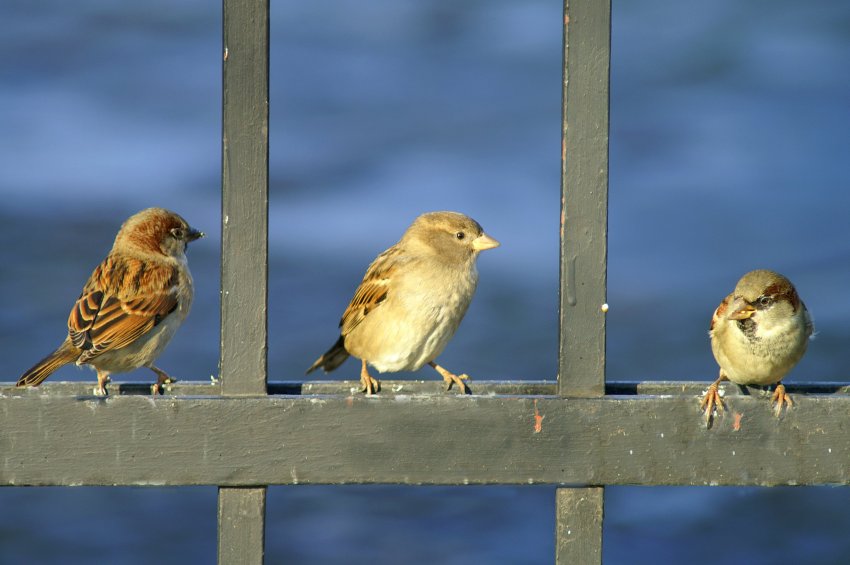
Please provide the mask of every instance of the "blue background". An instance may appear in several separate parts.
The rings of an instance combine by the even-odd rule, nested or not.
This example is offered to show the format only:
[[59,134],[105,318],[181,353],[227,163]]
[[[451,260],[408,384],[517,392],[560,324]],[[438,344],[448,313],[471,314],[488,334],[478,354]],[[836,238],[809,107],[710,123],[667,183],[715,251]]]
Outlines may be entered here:
[[[368,262],[424,210],[455,209],[473,216],[504,245],[481,256],[479,293],[441,364],[479,379],[555,379],[556,365],[562,5],[553,1],[440,2],[435,0],[273,2],[271,37],[270,379],[298,380],[307,366],[335,340],[337,322]],[[712,310],[745,271],[763,266],[791,277],[814,316],[819,333],[789,382],[846,380],[850,275],[847,166],[850,107],[850,2],[733,1],[615,2],[612,31],[608,379],[615,380],[671,379],[711,381],[717,374],[705,333]],[[205,380],[218,371],[221,8],[218,2],[153,0],[138,5],[97,0],[0,3],[0,219],[2,380],[9,381],[62,341],[67,312],[89,273],[106,253],[122,220],[151,204],[173,209],[210,235],[189,250],[197,291],[193,313],[158,363],[180,379]],[[554,487],[270,487],[266,552],[269,563],[549,563],[554,553]],[[841,563],[850,558],[850,492],[844,488],[610,488],[606,490],[605,563]],[[50,488],[0,488],[0,562],[213,563],[216,549],[216,488]],[[68,367],[53,379],[94,381],[92,373]],[[329,378],[357,378],[357,365],[350,361]],[[115,380],[149,380],[148,371]]]

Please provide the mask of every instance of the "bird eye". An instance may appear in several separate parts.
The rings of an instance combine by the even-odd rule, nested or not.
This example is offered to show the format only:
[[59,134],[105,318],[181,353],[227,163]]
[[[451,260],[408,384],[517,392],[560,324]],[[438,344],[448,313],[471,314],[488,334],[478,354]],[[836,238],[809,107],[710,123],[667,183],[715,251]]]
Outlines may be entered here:
[[768,307],[773,304],[773,300],[771,297],[767,296],[761,296],[758,300],[758,304],[762,307],[764,308]]
[[462,232],[457,232],[455,235],[458,240],[463,240],[465,237],[465,233],[461,231]]
[[171,235],[175,238],[179,240],[181,240],[185,239],[186,235],[185,229],[177,227],[179,228],[174,228],[170,230]]

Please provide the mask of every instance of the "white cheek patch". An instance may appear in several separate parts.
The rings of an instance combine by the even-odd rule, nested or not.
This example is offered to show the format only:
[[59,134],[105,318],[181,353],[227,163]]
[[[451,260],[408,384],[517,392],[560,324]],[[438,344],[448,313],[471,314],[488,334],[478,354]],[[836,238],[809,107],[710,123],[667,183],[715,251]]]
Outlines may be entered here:
[[769,311],[761,312],[756,316],[757,328],[756,335],[762,339],[768,339],[781,336],[797,330],[801,323],[802,314],[800,310],[789,316],[773,309]]

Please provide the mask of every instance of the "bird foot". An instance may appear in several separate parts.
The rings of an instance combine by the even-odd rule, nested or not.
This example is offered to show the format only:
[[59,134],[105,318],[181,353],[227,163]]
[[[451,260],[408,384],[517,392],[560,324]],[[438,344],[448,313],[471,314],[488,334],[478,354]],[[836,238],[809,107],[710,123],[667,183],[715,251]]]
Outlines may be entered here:
[[156,383],[151,386],[151,394],[155,396],[160,394],[164,394],[164,389],[168,389],[171,388],[163,385],[169,385],[178,381],[163,372],[162,374],[158,373],[158,378]]
[[452,388],[453,384],[457,384],[461,394],[472,394],[468,386],[464,381],[470,378],[467,374],[456,375],[433,362],[428,363],[441,375],[444,380],[446,385],[445,390],[448,391]]
[[724,406],[717,382],[709,386],[701,401],[700,410],[704,412],[704,416],[706,428],[710,428],[713,420],[719,413],[724,411]]
[[447,391],[451,390],[453,384],[457,384],[461,394],[470,394],[471,392],[468,386],[464,381],[470,378],[467,374],[456,375],[449,373],[448,378],[444,377],[446,384],[445,390]]
[[107,383],[111,382],[111,378],[108,376],[101,377],[99,373],[98,378],[98,385],[93,389],[93,393],[95,396],[104,397],[108,396]]
[[157,375],[157,382],[151,386],[151,391],[152,395],[157,395],[162,393],[163,389],[163,385],[171,384],[177,381],[171,377],[164,371],[152,365],[147,367]]
[[790,395],[786,394],[784,385],[778,384],[775,389],[771,398],[771,404],[776,404],[773,408],[774,414],[778,419],[780,417],[784,406],[789,409],[794,405]]
[[362,384],[361,392],[365,392],[368,397],[372,395],[380,390],[380,382],[369,374],[367,363],[366,361],[361,359],[361,386]]
[[380,391],[380,381],[374,378],[367,374],[368,375],[361,376],[361,383],[362,387],[359,392],[363,392],[368,396],[372,395]]

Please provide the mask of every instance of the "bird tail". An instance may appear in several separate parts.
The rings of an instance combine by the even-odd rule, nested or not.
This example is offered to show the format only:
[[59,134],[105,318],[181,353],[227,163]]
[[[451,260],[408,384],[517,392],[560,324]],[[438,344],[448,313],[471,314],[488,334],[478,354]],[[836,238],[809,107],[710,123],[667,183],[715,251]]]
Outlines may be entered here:
[[322,368],[326,373],[332,371],[341,365],[350,355],[346,350],[344,346],[344,339],[341,335],[337,342],[325,353],[315,361],[311,367],[307,370],[305,374],[309,374],[318,368]]
[[79,356],[79,351],[66,341],[55,351],[41,360],[35,365],[24,373],[18,380],[16,385],[17,387],[38,386],[56,370],[60,367],[76,360]]

